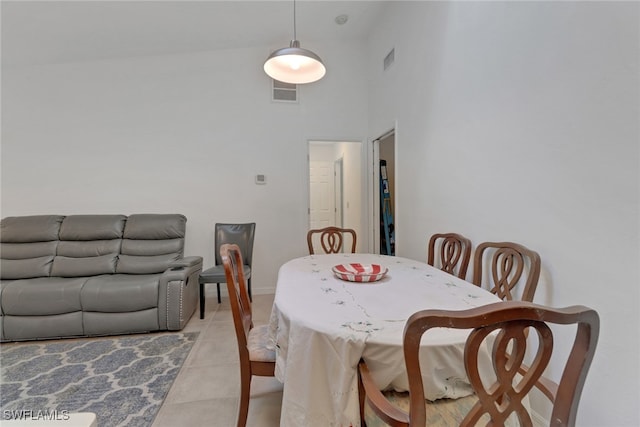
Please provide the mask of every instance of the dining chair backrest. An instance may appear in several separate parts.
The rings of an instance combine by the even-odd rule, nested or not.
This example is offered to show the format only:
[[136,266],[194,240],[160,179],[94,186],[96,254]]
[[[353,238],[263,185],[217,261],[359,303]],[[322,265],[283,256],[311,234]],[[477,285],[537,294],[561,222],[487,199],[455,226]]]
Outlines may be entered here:
[[[466,276],[471,254],[471,242],[468,238],[456,233],[440,233],[434,234],[429,238],[427,263],[464,280]],[[436,253],[440,256],[436,260]]]
[[[434,328],[472,329],[465,343],[464,363],[468,378],[476,396],[475,403],[459,422],[460,426],[474,426],[481,420],[481,425],[504,425],[507,418],[516,416],[521,425],[533,425],[531,415],[523,401],[533,387],[538,387],[552,403],[551,425],[564,426],[574,426],[579,402],[587,374],[596,349],[599,333],[599,317],[596,311],[583,306],[575,306],[558,309],[520,301],[509,301],[495,303],[463,311],[439,310],[424,310],[413,314],[406,323],[404,331],[403,348],[409,384],[409,411],[392,414],[399,422],[387,421],[390,425],[425,426],[428,412],[438,407],[437,401],[426,406],[419,357],[421,341],[425,333]],[[567,357],[555,357],[556,361],[564,358],[563,371],[558,383],[542,376],[554,352],[553,333],[550,326],[555,325],[569,325],[576,335]],[[384,396],[377,389],[363,361],[358,369],[361,373],[361,387],[366,393],[366,399],[376,414],[387,417]],[[492,381],[483,382],[479,368],[479,357],[481,346],[489,345],[494,373]],[[529,366],[522,363],[528,350],[534,354],[533,363]],[[535,333],[538,340],[527,340],[527,336]]]
[[343,251],[343,247],[346,249],[345,236],[349,235],[351,239],[351,253],[356,253],[357,237],[356,233],[353,229],[330,226],[320,229],[313,229],[308,231],[307,235],[307,239],[309,254],[312,255],[315,253],[314,248],[314,243],[318,242],[325,254],[339,253]]
[[221,260],[224,267],[232,314],[240,351],[242,360],[245,354],[248,361],[247,338],[250,330],[253,328],[251,304],[245,284],[245,279],[243,269],[242,249],[236,244],[222,244],[220,251]]
[[256,223],[216,223],[214,227],[214,236],[216,263],[218,265],[222,264],[220,249],[223,244],[236,244],[239,246],[244,264],[251,266],[255,233]]
[[[485,242],[478,245],[475,250],[472,282],[478,286],[486,288],[503,300],[510,300],[519,299],[523,301],[533,301],[540,274],[541,264],[540,257],[538,253],[522,245],[511,242]],[[520,298],[515,295],[515,287],[520,281],[524,282],[524,286],[519,294]],[[484,272],[485,261],[489,263],[485,279]]]

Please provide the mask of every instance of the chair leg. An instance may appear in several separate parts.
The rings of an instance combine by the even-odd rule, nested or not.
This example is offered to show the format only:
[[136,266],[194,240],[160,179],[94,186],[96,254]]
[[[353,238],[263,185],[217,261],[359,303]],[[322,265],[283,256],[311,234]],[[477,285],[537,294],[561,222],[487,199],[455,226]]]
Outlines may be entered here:
[[247,375],[243,372],[241,372],[241,392],[239,401],[239,407],[237,427],[245,427],[247,422],[250,397],[251,375]]
[[217,298],[219,305],[221,302],[221,296],[220,287],[220,283],[217,283]]
[[205,303],[204,283],[200,283],[199,285],[200,303],[200,319],[204,319]]
[[359,403],[360,413],[361,427],[366,427],[365,418],[365,393],[364,388],[361,377],[359,367],[358,368],[358,373],[357,371],[358,381],[358,389]]
[[251,283],[251,279],[250,277],[247,281],[248,285],[248,293],[250,301],[252,302],[252,298]]

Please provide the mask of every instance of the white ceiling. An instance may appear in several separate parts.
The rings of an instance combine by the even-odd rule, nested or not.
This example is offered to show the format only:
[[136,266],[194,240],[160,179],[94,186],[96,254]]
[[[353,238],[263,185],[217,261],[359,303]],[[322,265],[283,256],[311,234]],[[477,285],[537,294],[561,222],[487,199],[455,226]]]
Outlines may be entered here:
[[[285,47],[293,37],[293,1],[217,1],[213,0],[205,1],[11,1],[1,0],[2,67],[92,60],[119,57],[171,54],[257,46],[276,48]],[[297,0],[296,5],[297,36],[302,46],[313,49],[313,43],[365,38],[388,1],[317,1]],[[344,26],[336,24],[335,17],[346,13],[350,18]]]

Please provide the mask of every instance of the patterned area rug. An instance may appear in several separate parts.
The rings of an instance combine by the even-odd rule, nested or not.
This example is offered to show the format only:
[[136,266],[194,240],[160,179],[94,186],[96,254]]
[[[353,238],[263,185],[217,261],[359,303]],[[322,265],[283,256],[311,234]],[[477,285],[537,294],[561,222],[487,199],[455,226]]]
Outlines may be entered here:
[[46,342],[7,343],[0,346],[0,405],[3,420],[21,412],[30,414],[58,412],[96,412],[98,427],[125,426],[150,426],[199,333],[169,333],[85,339],[69,339]]

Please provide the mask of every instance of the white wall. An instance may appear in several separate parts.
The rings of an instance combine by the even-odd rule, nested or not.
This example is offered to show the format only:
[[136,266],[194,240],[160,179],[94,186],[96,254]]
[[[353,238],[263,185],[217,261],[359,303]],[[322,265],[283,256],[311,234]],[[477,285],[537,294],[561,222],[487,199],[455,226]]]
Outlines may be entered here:
[[[203,255],[206,266],[213,264],[213,223],[256,221],[253,282],[254,292],[274,291],[278,267],[287,260],[307,253],[306,241],[308,196],[307,141],[311,139],[364,140],[366,136],[366,84],[361,78],[366,66],[362,44],[354,43],[308,46],[321,54],[329,70],[324,80],[301,87],[299,104],[271,103],[269,79],[261,69],[270,48],[235,50],[171,56],[137,58],[8,69],[2,72],[2,216],[37,214],[179,212],[188,216],[186,255]],[[254,185],[255,174],[266,174],[267,185]]]
[[[584,304],[597,310],[601,317],[600,339],[595,359],[587,379],[578,416],[578,426],[639,426],[639,377],[639,216],[639,3],[579,2],[405,2],[392,5],[369,44],[370,137],[383,133],[397,119],[396,147],[397,241],[400,256],[424,260],[428,236],[436,232],[456,231],[468,236],[474,242],[512,240],[539,251],[544,269],[535,302],[557,306]],[[382,72],[382,59],[395,46],[395,62],[387,72]],[[558,378],[557,365],[552,367],[550,374]]]

